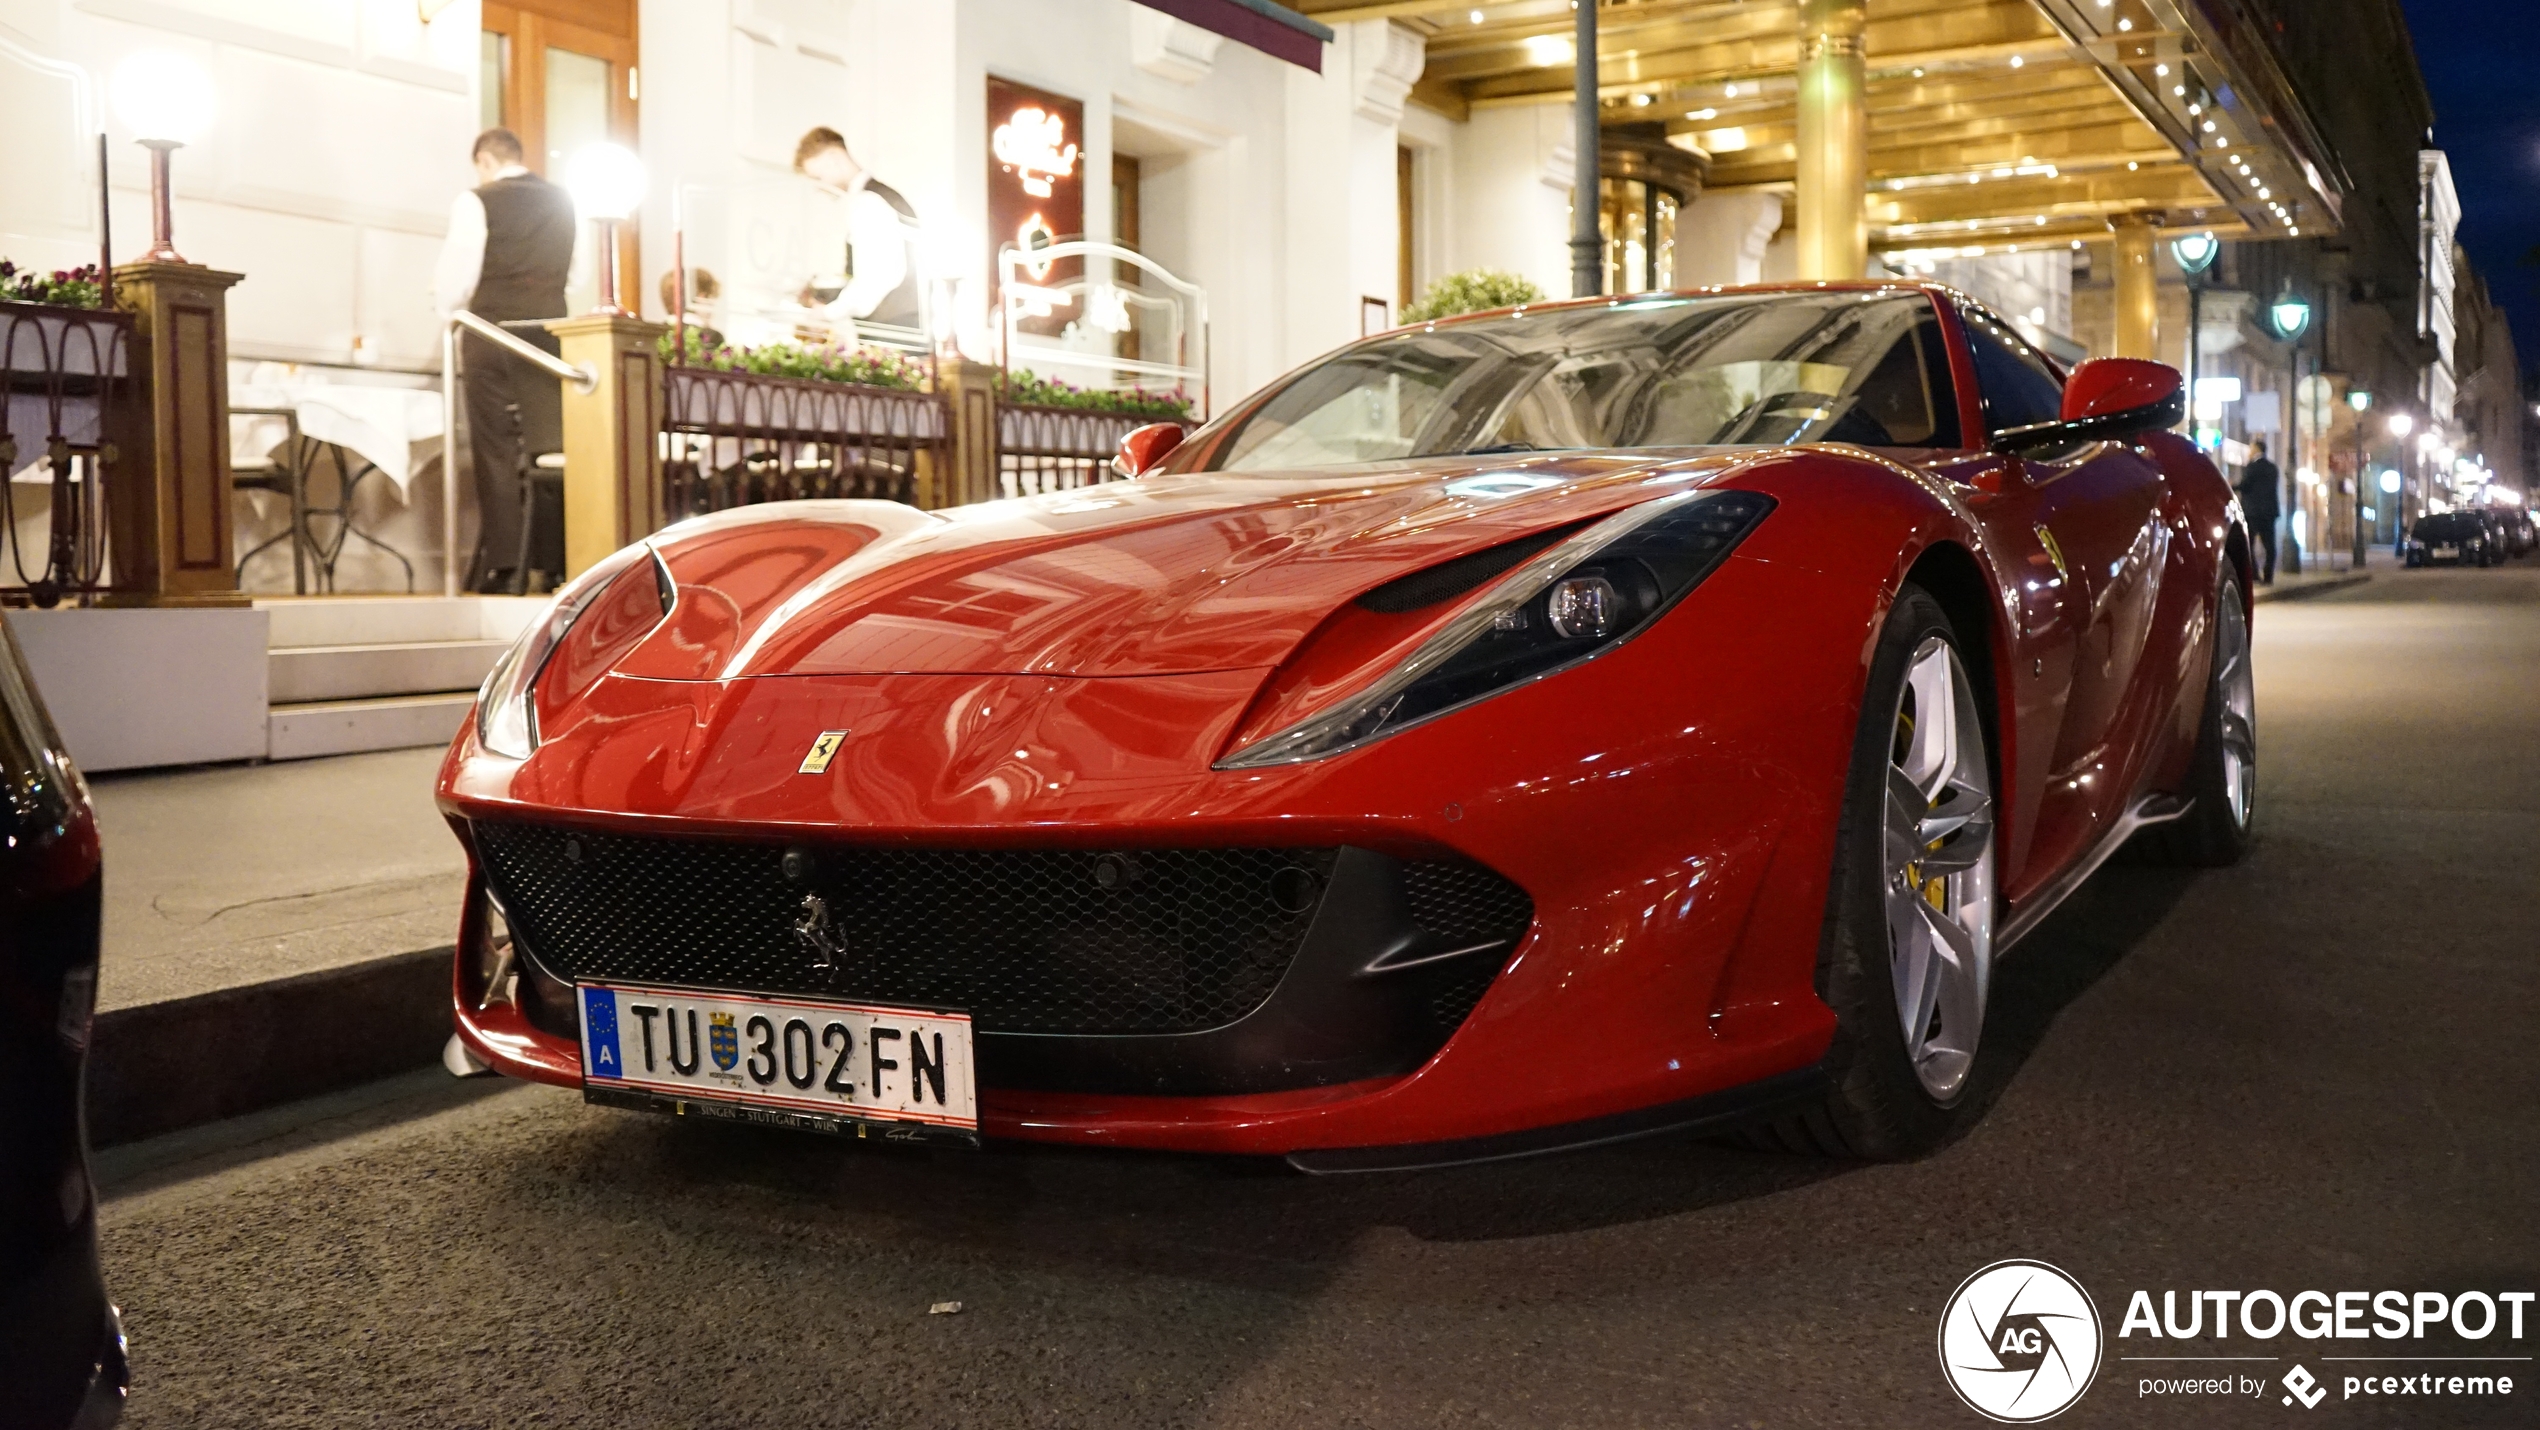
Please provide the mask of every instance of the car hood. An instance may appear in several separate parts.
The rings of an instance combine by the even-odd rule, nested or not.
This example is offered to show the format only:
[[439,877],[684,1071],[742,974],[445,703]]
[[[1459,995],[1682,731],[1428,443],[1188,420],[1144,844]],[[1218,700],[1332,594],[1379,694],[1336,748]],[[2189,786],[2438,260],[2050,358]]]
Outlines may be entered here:
[[1519,537],[1581,522],[1664,492],[1711,483],[1788,449],[1451,459],[1273,476],[1201,474],[1120,482],[930,514],[883,501],[786,502],[744,508],[672,526],[653,540],[679,588],[671,616],[617,666],[622,676],[721,681],[754,676],[937,673],[1108,676],[1174,675],[1275,666],[1339,606],[1380,583]]

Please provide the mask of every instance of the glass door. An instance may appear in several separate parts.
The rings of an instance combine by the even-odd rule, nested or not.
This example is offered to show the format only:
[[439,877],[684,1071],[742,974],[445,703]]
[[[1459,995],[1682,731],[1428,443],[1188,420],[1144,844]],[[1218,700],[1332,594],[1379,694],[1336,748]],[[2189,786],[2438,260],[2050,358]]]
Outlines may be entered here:
[[[563,182],[571,156],[592,143],[608,141],[636,148],[639,83],[634,4],[629,0],[572,0],[569,19],[534,0],[517,5],[483,0],[484,112],[521,137],[529,168],[554,182]],[[646,308],[635,224],[619,226],[620,303],[633,312]],[[597,304],[598,272],[585,232],[568,289],[568,311],[585,313]]]

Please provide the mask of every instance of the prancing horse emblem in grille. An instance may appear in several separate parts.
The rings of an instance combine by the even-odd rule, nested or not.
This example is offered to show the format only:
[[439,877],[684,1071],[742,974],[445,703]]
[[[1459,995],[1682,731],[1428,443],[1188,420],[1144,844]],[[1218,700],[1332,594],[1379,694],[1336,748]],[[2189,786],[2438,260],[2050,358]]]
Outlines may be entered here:
[[812,970],[832,977],[844,967],[848,950],[843,935],[834,929],[826,901],[816,894],[805,894],[793,928],[797,939],[811,956]]

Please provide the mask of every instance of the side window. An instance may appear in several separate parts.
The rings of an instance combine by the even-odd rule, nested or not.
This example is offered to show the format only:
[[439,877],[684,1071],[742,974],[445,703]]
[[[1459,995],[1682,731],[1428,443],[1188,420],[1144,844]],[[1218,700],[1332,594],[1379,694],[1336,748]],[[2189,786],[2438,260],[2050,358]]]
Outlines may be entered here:
[[2061,411],[2062,383],[2046,364],[1986,312],[1963,306],[1960,312],[1969,341],[1989,433],[2058,420]]
[[[1858,440],[1870,445],[1949,448],[1961,446],[1957,399],[1937,318],[1924,300],[1914,299],[1910,305],[1921,310],[1908,329],[1897,336],[1851,395],[1852,415],[1824,434],[1823,440]],[[1857,436],[1842,429],[1857,425],[1879,436]]]

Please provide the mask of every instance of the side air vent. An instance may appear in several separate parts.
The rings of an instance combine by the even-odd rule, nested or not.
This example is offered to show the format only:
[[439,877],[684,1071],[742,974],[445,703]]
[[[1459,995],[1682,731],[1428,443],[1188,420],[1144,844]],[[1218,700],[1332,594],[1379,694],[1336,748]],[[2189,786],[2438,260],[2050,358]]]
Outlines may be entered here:
[[1359,596],[1356,604],[1381,614],[1400,614],[1428,607],[1465,593],[1504,573],[1587,524],[1581,522],[1533,534],[1462,556],[1380,585]]

